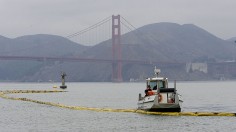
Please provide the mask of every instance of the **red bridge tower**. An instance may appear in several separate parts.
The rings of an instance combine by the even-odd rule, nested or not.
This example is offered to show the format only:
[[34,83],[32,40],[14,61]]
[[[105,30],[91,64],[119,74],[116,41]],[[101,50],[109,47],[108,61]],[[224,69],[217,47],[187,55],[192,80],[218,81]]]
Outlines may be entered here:
[[122,76],[122,64],[121,60],[122,56],[121,55],[122,51],[121,50],[121,30],[120,26],[121,28],[120,21],[120,15],[114,16],[113,14],[112,19],[112,52],[113,56],[112,71],[112,81],[115,82],[121,82],[123,81]]

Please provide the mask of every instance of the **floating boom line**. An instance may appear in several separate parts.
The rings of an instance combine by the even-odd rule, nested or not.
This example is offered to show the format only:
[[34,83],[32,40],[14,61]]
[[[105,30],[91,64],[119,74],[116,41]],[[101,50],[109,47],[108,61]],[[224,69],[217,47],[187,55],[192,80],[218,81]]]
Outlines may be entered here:
[[235,117],[236,115],[236,113],[222,112],[151,112],[142,110],[132,109],[122,109],[104,108],[95,108],[89,107],[75,106],[71,106],[57,103],[47,102],[36,100],[25,98],[10,97],[5,94],[31,93],[43,93],[62,92],[66,92],[68,91],[48,90],[7,90],[5,91],[0,91],[0,97],[6,99],[15,100],[26,101],[41,104],[53,106],[63,108],[75,110],[86,110],[98,112],[124,112],[144,114],[152,115],[167,116],[230,116]]

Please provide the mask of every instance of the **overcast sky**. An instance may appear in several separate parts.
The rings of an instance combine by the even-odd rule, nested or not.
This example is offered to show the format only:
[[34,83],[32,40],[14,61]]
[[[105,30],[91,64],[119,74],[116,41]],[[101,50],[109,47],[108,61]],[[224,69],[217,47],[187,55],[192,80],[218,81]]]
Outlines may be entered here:
[[38,34],[50,34],[59,35],[64,37],[81,30],[98,22],[114,14],[115,15],[120,14],[133,25],[138,28],[147,24],[162,22],[171,22],[181,24],[186,24],[190,23],[200,27],[223,39],[227,39],[232,37],[236,37],[236,0],[0,0],[0,35],[10,38],[13,38],[25,35]]

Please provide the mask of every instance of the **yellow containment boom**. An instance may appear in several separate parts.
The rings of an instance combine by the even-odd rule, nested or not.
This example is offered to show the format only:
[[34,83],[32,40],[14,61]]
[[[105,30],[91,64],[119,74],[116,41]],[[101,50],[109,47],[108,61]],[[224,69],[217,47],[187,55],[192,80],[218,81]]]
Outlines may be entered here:
[[127,112],[143,114],[155,115],[166,116],[236,116],[236,113],[220,112],[151,112],[142,110],[132,109],[121,109],[103,108],[96,108],[77,106],[70,106],[62,104],[49,102],[40,101],[26,98],[22,98],[10,97],[5,94],[27,93],[43,93],[62,92],[66,92],[68,91],[54,90],[7,90],[5,91],[0,91],[0,97],[6,99],[17,100],[33,102],[35,103],[49,105],[57,107],[65,108],[75,110],[87,110],[99,112]]

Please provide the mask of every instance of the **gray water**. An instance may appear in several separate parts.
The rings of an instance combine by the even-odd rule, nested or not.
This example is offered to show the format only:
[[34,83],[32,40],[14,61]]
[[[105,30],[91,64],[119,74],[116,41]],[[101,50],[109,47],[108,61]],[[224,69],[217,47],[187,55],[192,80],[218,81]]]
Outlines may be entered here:
[[[149,132],[156,131],[167,132],[172,131],[177,132],[190,131],[197,132],[201,131],[212,132],[223,132],[236,131],[236,117],[203,117],[181,116],[168,116],[148,115],[135,113],[113,112],[99,112],[83,110],[74,110],[39,104],[23,101],[9,100],[0,98],[0,108],[1,112],[0,123],[0,131],[7,132],[15,132],[28,131],[32,132],[43,131],[72,131],[105,132],[124,132],[128,131]],[[29,94],[11,94],[7,96],[19,97],[23,97],[42,101],[58,103],[74,106],[81,106],[103,108],[125,108],[132,109],[137,108],[137,101],[139,92],[143,94],[145,87],[145,83],[67,83],[68,88],[67,88],[65,93],[51,93]],[[189,112],[191,111],[196,112],[232,112],[236,113],[236,82],[230,81],[223,81],[221,82],[177,82],[177,91],[181,94],[184,101],[182,111]],[[0,83],[0,90],[13,90],[17,89],[26,90],[53,90],[52,86],[60,86],[60,83]],[[173,82],[169,85],[173,88]]]

